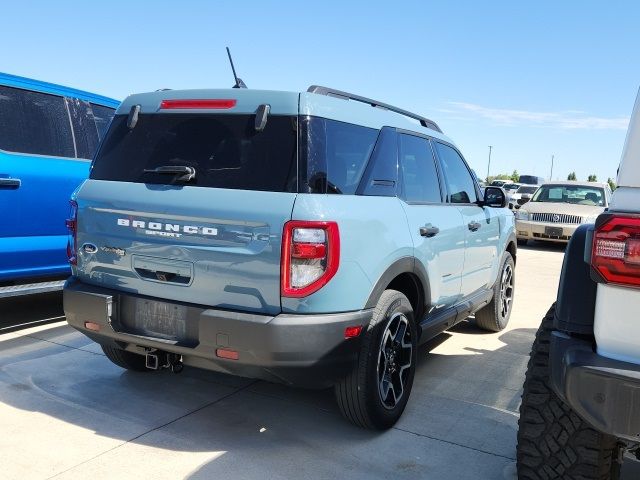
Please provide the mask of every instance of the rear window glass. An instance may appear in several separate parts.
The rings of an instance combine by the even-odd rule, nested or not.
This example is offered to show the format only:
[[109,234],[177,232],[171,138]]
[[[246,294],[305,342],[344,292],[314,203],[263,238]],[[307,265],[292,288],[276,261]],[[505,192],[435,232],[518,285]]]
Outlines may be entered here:
[[91,107],[88,102],[75,98],[66,98],[67,104],[73,128],[77,157],[81,158],[90,159],[93,157],[99,143],[98,134]]
[[103,139],[105,135],[110,122],[114,115],[115,111],[113,108],[103,106],[91,103],[91,108],[96,127],[98,134],[99,140]]
[[255,115],[203,114],[182,114],[141,114],[134,129],[127,128],[127,115],[116,115],[93,165],[90,177],[94,179],[157,184],[185,184],[177,180],[178,175],[144,172],[159,167],[191,167],[195,169],[195,177],[188,185],[219,188],[272,191],[296,191],[297,154],[296,117],[269,115],[265,129],[260,132],[255,131]]
[[314,193],[354,194],[359,184],[378,137],[379,130],[327,119],[312,117],[302,118],[301,145],[301,157],[307,161],[301,163],[301,192]]
[[51,156],[68,157],[75,157],[75,151],[68,110],[63,97],[4,86],[0,86],[0,148],[7,151]]

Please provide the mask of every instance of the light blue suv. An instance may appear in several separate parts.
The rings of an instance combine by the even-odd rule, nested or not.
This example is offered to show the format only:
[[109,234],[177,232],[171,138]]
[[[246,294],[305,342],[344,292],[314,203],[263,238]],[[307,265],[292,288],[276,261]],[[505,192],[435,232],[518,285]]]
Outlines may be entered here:
[[343,415],[359,426],[382,429],[392,426],[403,412],[411,390],[416,367],[417,346],[474,313],[479,326],[496,332],[507,326],[514,294],[516,247],[513,216],[506,207],[503,190],[487,186],[484,197],[461,154],[434,122],[395,107],[340,91],[315,86],[302,93],[239,89],[166,91],[129,96],[118,109],[85,182],[73,197],[69,242],[73,274],[64,288],[64,306],[68,323],[100,344],[108,358],[121,367],[141,371],[169,368],[178,372],[186,365],[272,381],[317,388],[333,386]]

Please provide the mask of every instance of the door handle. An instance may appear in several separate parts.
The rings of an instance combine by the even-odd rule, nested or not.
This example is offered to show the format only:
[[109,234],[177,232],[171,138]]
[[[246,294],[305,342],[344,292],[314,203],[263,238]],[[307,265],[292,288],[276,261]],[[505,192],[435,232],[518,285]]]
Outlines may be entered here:
[[468,226],[469,230],[473,232],[477,231],[481,226],[481,225],[479,222],[473,221],[468,224]]
[[430,225],[426,225],[428,226],[420,227],[419,231],[421,236],[429,238],[433,237],[439,233],[439,228]]
[[16,189],[20,187],[21,185],[21,180],[16,178],[14,178],[0,177],[0,188],[11,188]]

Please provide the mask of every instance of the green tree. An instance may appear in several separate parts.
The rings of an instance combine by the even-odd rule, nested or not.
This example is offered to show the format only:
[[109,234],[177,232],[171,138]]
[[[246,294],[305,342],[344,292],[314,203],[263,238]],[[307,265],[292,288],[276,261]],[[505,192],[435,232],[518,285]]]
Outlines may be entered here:
[[515,182],[518,182],[520,177],[519,173],[514,169],[513,173],[512,173],[510,178]]
[[577,177],[575,171],[573,171],[568,175],[567,180],[572,181],[578,180],[577,179]]
[[588,177],[587,181],[590,182],[598,182],[596,174],[590,174]]
[[615,182],[612,178],[609,177],[607,180],[607,182],[609,185],[612,191],[614,191],[617,187],[616,183]]

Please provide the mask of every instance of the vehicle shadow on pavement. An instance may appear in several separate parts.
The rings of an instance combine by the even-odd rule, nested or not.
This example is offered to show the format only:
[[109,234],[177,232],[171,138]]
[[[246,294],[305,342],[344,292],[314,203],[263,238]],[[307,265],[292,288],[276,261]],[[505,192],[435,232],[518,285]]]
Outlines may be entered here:
[[52,292],[43,294],[26,296],[3,298],[0,299],[0,334],[8,333],[23,328],[27,325],[39,325],[53,321],[59,321],[64,318],[64,314],[62,306],[62,292]]
[[[515,441],[520,393],[534,329],[519,329],[483,336],[480,347],[471,324],[441,335],[421,347],[412,395],[402,419],[388,432],[370,432],[351,426],[341,417],[330,390],[310,391],[191,369],[177,376],[166,371],[144,373],[126,372],[111,364],[93,343],[65,325],[0,342],[0,420],[12,434],[11,447],[0,452],[0,461],[17,469],[14,473],[42,477],[68,470],[68,478],[98,477],[135,471],[143,461],[145,477],[199,479],[230,475],[236,478],[421,478],[514,478]],[[45,467],[41,473],[33,466],[33,457]],[[86,461],[99,455],[99,461]]]
[[518,245],[518,249],[531,250],[536,251],[559,252],[565,252],[567,244],[558,242],[548,242],[541,241],[529,240],[526,245]]

